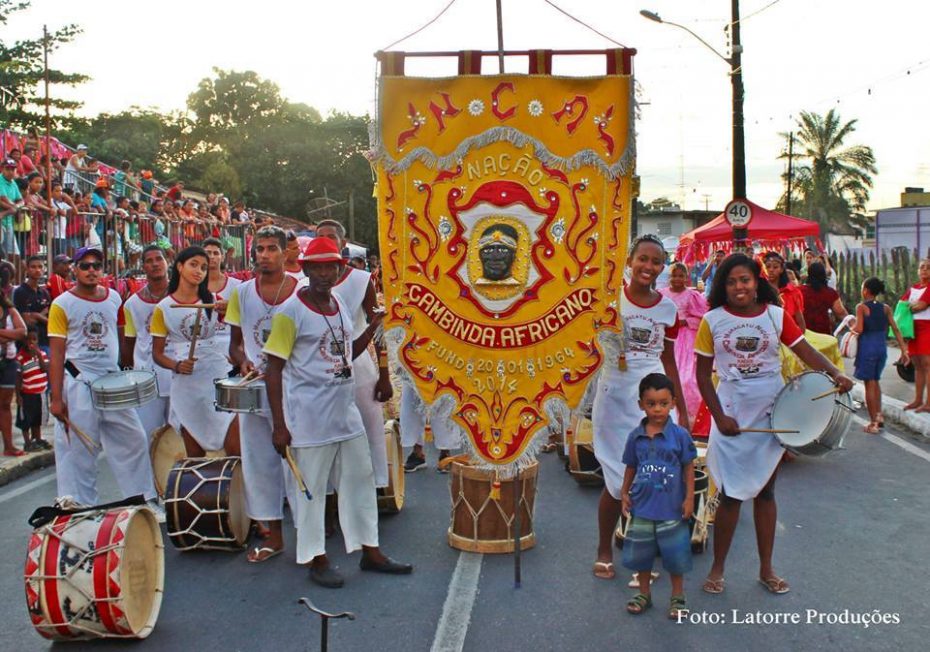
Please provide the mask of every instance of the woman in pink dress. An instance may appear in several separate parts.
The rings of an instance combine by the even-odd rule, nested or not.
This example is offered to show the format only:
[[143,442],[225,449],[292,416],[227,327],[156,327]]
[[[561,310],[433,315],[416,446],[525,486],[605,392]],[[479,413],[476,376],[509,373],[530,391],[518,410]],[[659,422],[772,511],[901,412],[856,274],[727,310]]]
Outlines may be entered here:
[[708,310],[707,302],[702,293],[693,288],[688,287],[689,274],[688,269],[683,263],[678,262],[671,264],[669,286],[658,291],[670,299],[677,305],[679,324],[679,335],[675,342],[675,357],[679,372],[680,381],[689,414],[692,419],[697,415],[701,400],[696,381],[694,343],[698,327],[703,316]]

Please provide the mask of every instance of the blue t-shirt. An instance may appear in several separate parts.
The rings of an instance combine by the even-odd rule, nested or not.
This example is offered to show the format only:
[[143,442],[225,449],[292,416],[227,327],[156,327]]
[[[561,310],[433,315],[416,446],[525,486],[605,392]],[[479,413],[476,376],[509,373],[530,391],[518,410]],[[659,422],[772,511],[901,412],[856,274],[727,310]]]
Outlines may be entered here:
[[695,446],[688,432],[669,418],[662,432],[651,438],[646,435],[644,427],[645,420],[630,433],[622,458],[623,464],[637,470],[630,492],[633,515],[646,519],[658,521],[681,520],[685,491],[682,467],[690,463],[697,455]]

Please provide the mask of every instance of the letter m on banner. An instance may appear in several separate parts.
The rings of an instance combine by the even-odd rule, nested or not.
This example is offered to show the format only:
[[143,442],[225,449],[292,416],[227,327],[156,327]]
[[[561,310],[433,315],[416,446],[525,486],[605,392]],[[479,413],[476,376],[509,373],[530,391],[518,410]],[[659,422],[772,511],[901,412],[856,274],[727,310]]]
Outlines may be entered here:
[[[387,336],[405,380],[404,391],[414,390],[431,409],[433,419],[447,419],[464,433],[466,442],[484,466],[493,465],[504,473],[535,459],[534,438],[554,416],[577,406],[604,359],[597,331],[618,327],[617,302],[628,241],[634,167],[632,50],[606,50],[607,70],[603,76],[571,78],[550,75],[552,52],[529,52],[530,75],[463,74],[449,78],[416,78],[403,75],[404,52],[381,53],[377,120],[373,126],[371,159],[376,171]],[[480,72],[480,53],[467,52],[471,62],[462,72]]]

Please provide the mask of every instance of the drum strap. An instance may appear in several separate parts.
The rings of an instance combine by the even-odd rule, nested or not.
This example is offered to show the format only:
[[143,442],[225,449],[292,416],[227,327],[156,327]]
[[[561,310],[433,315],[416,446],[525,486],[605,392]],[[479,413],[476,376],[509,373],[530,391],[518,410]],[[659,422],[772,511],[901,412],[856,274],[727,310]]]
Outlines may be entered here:
[[80,374],[80,370],[76,367],[72,361],[66,360],[64,364],[65,370],[76,380]]
[[44,526],[59,516],[83,513],[93,511],[114,509],[119,507],[138,506],[145,505],[146,501],[143,495],[139,494],[122,500],[104,504],[71,509],[65,509],[55,506],[45,506],[37,508],[29,518],[28,521],[29,525],[35,529]]

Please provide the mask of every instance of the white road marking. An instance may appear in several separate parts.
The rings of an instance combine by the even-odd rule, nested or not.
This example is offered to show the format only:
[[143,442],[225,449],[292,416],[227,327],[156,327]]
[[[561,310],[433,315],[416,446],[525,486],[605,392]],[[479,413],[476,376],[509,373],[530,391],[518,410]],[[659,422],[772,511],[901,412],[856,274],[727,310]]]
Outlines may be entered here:
[[462,652],[471,616],[472,610],[477,594],[483,555],[475,553],[461,552],[450,582],[441,617],[439,621],[431,648],[431,652]]
[[[879,432],[882,438],[912,454],[930,462],[930,453],[895,435],[885,432]],[[868,425],[868,422],[858,416],[853,416],[853,420],[864,426]]]
[[21,486],[7,492],[0,496],[0,504],[17,497],[51,481],[55,480],[55,473],[53,471],[49,474],[26,483]]

